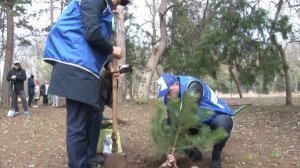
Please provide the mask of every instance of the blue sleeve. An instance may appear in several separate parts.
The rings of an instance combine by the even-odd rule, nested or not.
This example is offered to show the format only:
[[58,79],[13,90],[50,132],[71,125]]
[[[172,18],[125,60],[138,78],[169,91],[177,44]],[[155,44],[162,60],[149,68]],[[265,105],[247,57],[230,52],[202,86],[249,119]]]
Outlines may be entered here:
[[100,21],[102,11],[106,6],[104,5],[107,5],[105,0],[81,0],[80,9],[82,19],[84,27],[84,35],[89,45],[103,53],[107,55],[112,54],[113,50],[113,47],[109,40],[105,39],[103,33],[102,35]]

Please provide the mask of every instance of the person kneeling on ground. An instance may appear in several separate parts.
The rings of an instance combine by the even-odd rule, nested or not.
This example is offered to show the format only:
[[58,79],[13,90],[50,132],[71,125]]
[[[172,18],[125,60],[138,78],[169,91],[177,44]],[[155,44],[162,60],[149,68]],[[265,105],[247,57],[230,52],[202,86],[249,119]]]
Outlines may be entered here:
[[[221,153],[228,139],[233,126],[233,122],[231,116],[234,116],[232,111],[225,101],[215,95],[215,93],[201,80],[191,76],[176,76],[169,74],[164,74],[158,79],[159,90],[158,97],[162,97],[166,106],[168,105],[168,100],[173,97],[180,97],[182,101],[187,90],[192,94],[196,95],[200,95],[198,102],[199,103],[198,108],[200,109],[207,109],[215,112],[210,116],[204,119],[204,124],[208,125],[213,130],[219,128],[223,128],[228,134],[228,136],[218,143],[214,144],[212,154],[211,168],[222,168],[221,159]],[[194,162],[198,161],[202,159],[202,154],[197,148],[189,150],[185,150],[185,154]],[[198,133],[198,128],[191,128],[189,132],[193,135]],[[167,124],[171,121],[167,117],[166,124]],[[198,111],[204,111],[200,110]]]

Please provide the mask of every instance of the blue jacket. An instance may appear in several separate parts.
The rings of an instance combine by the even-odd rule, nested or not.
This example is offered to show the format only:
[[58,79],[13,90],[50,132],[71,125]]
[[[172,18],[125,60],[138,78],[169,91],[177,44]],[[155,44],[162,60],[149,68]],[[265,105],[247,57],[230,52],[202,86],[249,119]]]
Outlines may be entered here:
[[29,79],[28,77],[28,95],[34,95],[35,94],[34,91],[34,85],[35,87],[34,82],[34,78],[30,77]]
[[210,122],[214,119],[216,115],[223,114],[231,116],[233,115],[233,112],[224,100],[216,96],[212,89],[207,86],[203,81],[194,77],[188,76],[178,76],[178,78],[180,82],[180,89],[181,101],[183,101],[184,96],[189,87],[190,83],[195,81],[199,83],[203,88],[203,92],[199,100],[199,109],[198,113],[200,113],[204,111],[205,110],[209,110],[215,113],[203,120],[205,124],[210,124]]
[[[101,69],[106,62],[109,54],[112,54],[112,47],[109,41],[112,33],[112,13],[110,8],[106,1],[104,1],[106,7],[101,14],[99,8],[97,12],[91,11],[98,7],[94,5],[85,5],[89,3],[97,3],[97,1],[91,0],[73,0],[63,12],[50,32],[46,43],[43,60],[51,64],[58,62],[80,68],[92,74],[98,78]],[[93,28],[86,25],[91,23],[95,24]],[[101,39],[97,37],[101,35]],[[104,48],[110,48],[108,50]]]

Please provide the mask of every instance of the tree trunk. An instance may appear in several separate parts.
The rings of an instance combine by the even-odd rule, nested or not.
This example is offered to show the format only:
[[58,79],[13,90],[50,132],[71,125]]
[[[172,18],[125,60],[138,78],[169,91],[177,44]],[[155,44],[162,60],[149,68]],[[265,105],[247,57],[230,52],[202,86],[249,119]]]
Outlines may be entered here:
[[287,64],[285,52],[282,46],[280,45],[277,46],[277,47],[279,51],[281,58],[282,66],[285,78],[286,92],[286,105],[290,105],[294,104],[292,102],[292,91],[290,79],[290,74],[288,69],[289,69]]
[[8,72],[11,68],[13,55],[14,45],[14,29],[13,12],[14,0],[11,0],[7,2],[6,10],[7,12],[7,40],[5,56],[4,71],[3,70],[2,86],[1,97],[2,107],[9,107],[10,105],[10,83],[8,82],[6,82],[6,76]]
[[[277,49],[278,52],[281,58],[282,67],[284,72],[285,77],[286,91],[286,105],[292,105],[292,92],[290,82],[290,75],[288,69],[288,65],[286,61],[286,57],[285,52],[282,47],[283,46],[279,45],[273,30],[275,26],[276,25],[272,25],[270,31],[271,46],[275,49]],[[279,17],[280,13],[281,10],[284,2],[283,0],[279,0],[279,1],[276,6],[277,6],[276,12],[273,21],[273,23],[277,21]]]
[[163,66],[161,65],[157,65],[156,68],[157,76],[159,77],[163,75]]
[[[5,28],[4,21],[6,16],[5,15],[5,11],[2,7],[0,10],[0,29],[1,31],[0,36],[1,36],[0,38],[3,39],[4,39],[4,32]],[[3,41],[5,40],[1,40],[0,45],[1,43],[0,50],[0,59],[3,58],[4,48],[5,50],[5,45]]]
[[[167,34],[166,17],[167,7],[168,1],[164,0],[161,0],[160,6],[159,9],[160,31],[160,38],[159,45],[160,46],[156,47],[156,37],[155,20],[155,16],[153,15],[152,25],[153,31],[152,46],[152,50],[150,58],[148,61],[143,73],[141,81],[138,88],[138,96],[140,100],[144,101],[148,101],[149,99],[149,91],[152,78],[155,71],[155,69],[158,63],[158,61],[165,49],[167,44]],[[155,11],[155,5],[153,9]],[[152,13],[156,14],[156,12]]]
[[[119,12],[117,14],[115,18],[116,18],[116,44],[117,46],[122,48],[122,53],[124,54],[122,59],[118,61],[119,63],[119,65],[125,64],[126,62],[126,56],[125,37],[125,31],[124,18],[124,14],[123,7],[119,6],[118,9]],[[118,102],[124,102],[126,99],[126,89],[127,83],[126,78],[126,74],[121,74],[118,81]]]
[[232,70],[232,67],[229,67],[228,69],[230,73],[230,75],[234,81],[236,85],[239,95],[240,98],[243,98],[243,96],[241,88],[239,83],[234,74]]
[[54,11],[53,6],[53,0],[50,0],[50,25],[51,29],[54,23],[54,21],[53,12],[54,14],[53,9]]

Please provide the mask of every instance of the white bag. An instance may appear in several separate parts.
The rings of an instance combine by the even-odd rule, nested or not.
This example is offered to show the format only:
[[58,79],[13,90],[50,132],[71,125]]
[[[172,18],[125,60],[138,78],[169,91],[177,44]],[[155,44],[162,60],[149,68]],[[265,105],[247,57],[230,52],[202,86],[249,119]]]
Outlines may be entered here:
[[14,117],[15,113],[15,110],[12,109],[8,111],[7,116],[10,117]]
[[111,135],[106,135],[103,141],[103,154],[108,154],[112,153],[112,145],[113,141],[112,140]]

